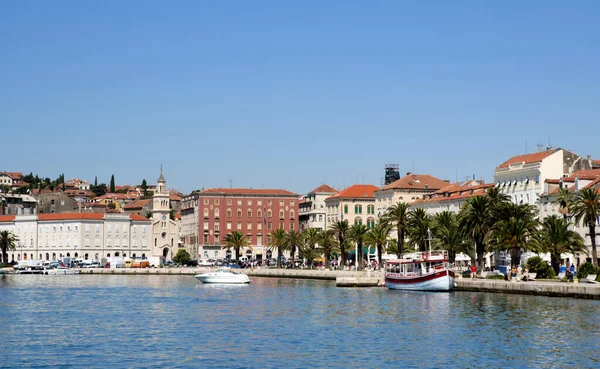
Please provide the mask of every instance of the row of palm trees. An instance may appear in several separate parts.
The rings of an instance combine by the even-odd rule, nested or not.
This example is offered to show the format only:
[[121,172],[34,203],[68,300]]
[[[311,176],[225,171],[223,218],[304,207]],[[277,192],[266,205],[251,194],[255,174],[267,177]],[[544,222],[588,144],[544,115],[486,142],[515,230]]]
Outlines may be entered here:
[[[488,188],[486,196],[476,196],[469,199],[463,206],[458,214],[444,211],[432,216],[421,208],[412,208],[408,203],[400,202],[390,207],[387,211],[371,228],[361,223],[350,225],[347,220],[336,221],[328,230],[309,229],[299,232],[292,230],[288,232],[278,229],[271,232],[268,247],[277,252],[277,266],[281,267],[281,256],[284,251],[288,251],[292,260],[297,256],[311,262],[322,256],[327,266],[336,253],[341,256],[341,265],[346,265],[350,252],[358,251],[358,268],[364,268],[365,256],[363,247],[375,247],[380,264],[384,252],[397,255],[400,259],[405,252],[425,251],[429,248],[448,250],[450,261],[454,262],[456,255],[462,253],[469,255],[482,269],[484,253],[499,251],[509,252],[513,265],[518,264],[522,253],[528,251],[551,254],[551,262],[554,269],[558,273],[561,253],[587,253],[583,238],[571,228],[582,221],[588,227],[591,238],[593,264],[598,266],[595,238],[595,226],[600,213],[600,194],[594,189],[583,189],[576,194],[561,188],[558,199],[562,217],[554,215],[539,222],[536,207],[528,204],[515,204],[509,201],[509,197],[501,193],[499,187]],[[237,260],[241,248],[251,246],[242,232],[236,231],[227,235],[224,248],[235,248]],[[394,230],[396,238],[389,237]]]

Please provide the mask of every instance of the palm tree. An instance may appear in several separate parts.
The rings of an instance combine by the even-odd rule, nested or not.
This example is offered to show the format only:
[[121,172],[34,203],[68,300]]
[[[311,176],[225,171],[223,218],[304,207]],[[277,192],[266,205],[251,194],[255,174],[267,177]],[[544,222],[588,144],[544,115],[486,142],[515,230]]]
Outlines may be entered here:
[[380,269],[383,266],[382,257],[382,251],[383,247],[387,242],[390,230],[390,226],[388,223],[379,221],[374,227],[369,230],[365,237],[365,243],[370,246],[375,246],[377,249],[377,256]]
[[430,237],[429,233],[431,225],[431,217],[427,214],[425,210],[421,208],[417,208],[409,211],[408,232],[410,241],[418,247],[419,251],[425,251],[428,249],[429,245],[428,241]]
[[469,246],[468,241],[463,232],[459,229],[457,216],[449,211],[444,211],[434,216],[434,223],[433,232],[435,237],[434,244],[436,249],[448,250],[450,264],[454,263],[457,253],[464,253],[468,255],[472,254]]
[[18,239],[12,232],[7,230],[2,230],[4,231],[0,231],[0,247],[2,255],[2,260],[4,264],[8,264],[8,256],[7,252],[12,251],[16,249],[16,243]]
[[271,242],[269,246],[272,248],[276,248],[277,252],[277,268],[281,268],[281,259],[282,253],[286,246],[287,235],[285,231],[281,229],[276,229],[271,232]]
[[568,220],[569,214],[569,206],[573,200],[573,193],[566,187],[562,187],[564,188],[559,188],[559,193],[558,191],[557,199],[559,206],[559,211],[563,216],[564,220]]
[[313,245],[309,244],[305,239],[304,242],[299,245],[299,257],[306,260],[311,269],[312,269],[313,264],[314,260],[318,257],[321,251],[316,248],[314,243]]
[[384,220],[392,223],[396,227],[397,233],[398,245],[397,249],[398,253],[397,255],[401,260],[404,247],[404,242],[408,227],[409,212],[410,204],[400,201],[395,205],[389,207],[387,211],[384,215]]
[[290,251],[290,256],[291,260],[295,260],[295,256],[296,248],[300,245],[302,241],[302,237],[301,233],[294,230],[290,230],[287,235],[286,244],[287,242],[286,249],[287,247]]
[[492,206],[497,206],[503,203],[511,202],[510,201],[510,196],[501,192],[501,189],[498,187],[490,187],[486,192],[487,195],[491,202]]
[[578,253],[583,253],[587,254],[587,248],[585,247],[583,238],[576,232],[568,229],[569,225],[566,220],[555,215],[552,215],[543,220],[542,227],[532,241],[538,252],[548,252],[551,256],[551,266],[558,275],[560,263],[562,253],[570,253],[574,255]]
[[[522,252],[528,249],[528,242],[536,233],[539,223],[535,218],[535,209],[532,205],[524,204],[520,205],[509,203],[502,207],[499,213],[505,216],[497,220],[491,228],[486,240],[488,244],[489,250],[500,251],[508,251],[511,256],[511,265],[518,265]],[[531,245],[535,248],[535,243]]]
[[475,252],[479,268],[483,268],[483,256],[486,250],[485,243],[485,238],[489,231],[492,223],[492,202],[490,197],[486,196],[474,196],[468,200],[462,208],[459,214],[459,223],[461,231],[468,235],[471,239],[475,247]]
[[318,245],[319,243],[320,248],[323,253],[326,267],[329,265],[330,258],[333,253],[339,250],[335,236],[335,231],[331,230],[326,230],[328,231],[323,231],[319,232]]
[[347,220],[340,220],[342,221],[337,221],[329,228],[337,234],[339,247],[340,247],[341,261],[341,265],[343,268],[346,264],[346,252],[345,245],[346,247],[345,239],[348,233],[350,228]]
[[233,247],[235,251],[235,260],[238,261],[240,256],[240,249],[244,247],[250,247],[248,238],[240,231],[234,231],[226,235],[224,248],[228,249]]
[[583,188],[576,196],[571,206],[571,213],[575,219],[575,223],[578,224],[582,219],[584,224],[588,226],[592,250],[592,261],[595,266],[599,266],[596,247],[596,234],[595,227],[600,215],[600,194],[596,188]]
[[364,267],[363,252],[363,248],[365,237],[368,231],[368,229],[364,224],[360,223],[355,223],[350,230],[348,236],[348,240],[354,242],[357,246],[357,250],[356,250],[359,263],[358,269],[363,269]]

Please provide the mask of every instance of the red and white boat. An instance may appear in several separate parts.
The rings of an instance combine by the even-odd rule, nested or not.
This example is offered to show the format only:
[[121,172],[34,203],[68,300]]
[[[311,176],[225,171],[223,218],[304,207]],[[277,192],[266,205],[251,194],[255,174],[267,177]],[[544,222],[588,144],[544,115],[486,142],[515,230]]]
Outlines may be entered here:
[[455,287],[455,283],[454,279],[455,275],[454,271],[450,268],[447,251],[432,251],[428,252],[421,252],[408,255],[404,259],[386,261],[385,269],[385,283],[388,289],[401,290],[426,291],[450,291]]

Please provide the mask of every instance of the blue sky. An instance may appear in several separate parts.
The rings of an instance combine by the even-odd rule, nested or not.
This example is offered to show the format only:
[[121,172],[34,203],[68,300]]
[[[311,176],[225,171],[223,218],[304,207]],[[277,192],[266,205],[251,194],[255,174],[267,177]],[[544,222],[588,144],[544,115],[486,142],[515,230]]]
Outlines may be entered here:
[[600,54],[600,1],[526,1],[135,1],[0,1],[0,98],[1,170],[37,173],[41,176],[56,178],[59,174],[107,183],[113,173],[118,184],[155,183],[162,163],[168,186],[187,192],[204,187],[229,186],[230,180],[234,187],[281,188],[304,194],[324,182],[337,188],[363,182],[379,185],[387,163],[399,164],[401,173],[412,171],[454,181],[473,175],[491,181],[495,167],[511,156],[535,151],[535,144],[550,144],[600,159],[599,138]]

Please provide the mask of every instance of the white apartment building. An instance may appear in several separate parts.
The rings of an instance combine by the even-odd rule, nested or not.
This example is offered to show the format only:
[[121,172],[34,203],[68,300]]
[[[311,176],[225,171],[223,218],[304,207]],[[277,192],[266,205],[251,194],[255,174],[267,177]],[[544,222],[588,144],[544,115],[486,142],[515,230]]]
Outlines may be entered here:
[[18,240],[15,250],[9,251],[9,261],[17,261],[27,259],[56,260],[62,257],[71,257],[87,259],[99,259],[112,256],[135,257],[152,257],[150,243],[150,220],[134,214],[74,213],[61,213],[59,214],[40,214],[36,216],[0,216],[0,230],[8,230],[17,236]]
[[310,228],[314,228],[322,230],[327,230],[327,213],[325,200],[329,197],[336,194],[338,191],[331,187],[325,184],[323,184],[308,193],[299,203],[299,221],[300,231]]
[[180,205],[181,217],[181,224],[180,239],[182,240],[184,248],[187,250],[193,260],[197,260],[203,258],[209,258],[208,252],[204,255],[199,255],[199,207],[198,200],[199,196],[195,191],[191,194],[183,197]]
[[325,230],[337,221],[346,219],[350,225],[357,224],[364,224],[369,228],[374,226],[376,221],[377,216],[375,210],[375,197],[374,192],[380,188],[373,185],[353,185],[325,199],[326,213],[326,221]]
[[426,210],[428,214],[435,216],[435,215],[444,211],[448,211],[457,214],[460,210],[464,203],[468,201],[471,197],[485,195],[488,188],[493,187],[493,184],[484,184],[483,181],[475,180],[470,180],[465,182],[452,184],[445,187],[431,194],[425,195],[424,199],[418,200],[411,203],[411,207],[416,208],[422,208]]
[[430,175],[424,174],[413,174],[409,172],[405,176],[383,187],[375,192],[376,204],[376,211],[378,215],[383,215],[389,207],[396,204],[400,201],[410,203],[424,198],[425,195],[431,194],[450,184],[449,181],[439,179]]
[[523,204],[538,205],[540,197],[544,191],[544,184],[546,179],[559,178],[570,175],[577,171],[582,170],[592,169],[593,161],[588,157],[587,159],[569,151],[559,148],[547,148],[546,150],[534,153],[516,156],[513,157],[496,167],[494,175],[494,181],[497,187],[500,187],[501,192],[510,196],[511,201],[518,204]]

